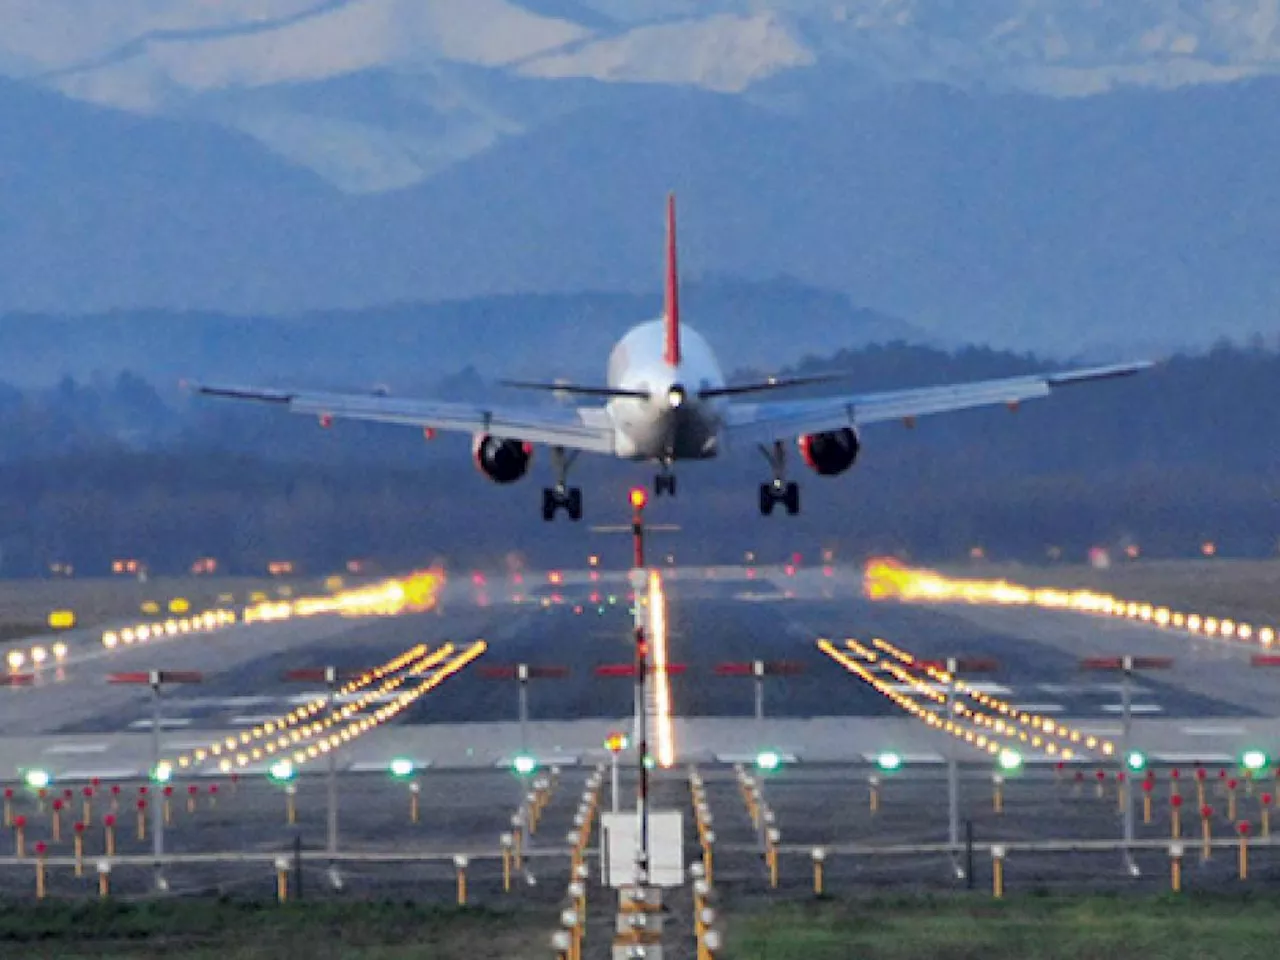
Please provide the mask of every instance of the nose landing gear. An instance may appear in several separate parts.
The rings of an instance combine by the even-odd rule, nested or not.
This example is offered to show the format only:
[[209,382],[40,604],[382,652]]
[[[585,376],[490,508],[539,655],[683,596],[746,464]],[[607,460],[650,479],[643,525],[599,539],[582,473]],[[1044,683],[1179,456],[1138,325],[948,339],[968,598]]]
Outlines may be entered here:
[[799,513],[800,507],[798,483],[785,481],[786,451],[782,441],[775,441],[771,447],[760,446],[761,452],[769,463],[773,473],[773,480],[769,483],[761,484],[759,491],[759,510],[762,517],[771,515],[776,504],[782,503],[788,515],[795,515]]

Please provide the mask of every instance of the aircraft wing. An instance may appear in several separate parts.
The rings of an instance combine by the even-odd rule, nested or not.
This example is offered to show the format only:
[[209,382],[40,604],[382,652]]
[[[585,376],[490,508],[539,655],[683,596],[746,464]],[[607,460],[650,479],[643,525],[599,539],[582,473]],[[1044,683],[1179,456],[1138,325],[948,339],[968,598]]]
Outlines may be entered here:
[[726,412],[725,431],[731,441],[767,443],[780,439],[891,420],[911,421],[916,417],[993,405],[1015,404],[1049,395],[1054,387],[1128,376],[1150,367],[1150,362],[1129,363],[952,385],[810,399],[731,405]]
[[598,453],[613,454],[615,434],[603,408],[551,409],[526,409],[376,395],[331,393],[219,385],[191,384],[196,394],[283,406],[290,412],[311,415],[321,419],[346,419],[396,424],[473,434],[489,434],[503,438]]

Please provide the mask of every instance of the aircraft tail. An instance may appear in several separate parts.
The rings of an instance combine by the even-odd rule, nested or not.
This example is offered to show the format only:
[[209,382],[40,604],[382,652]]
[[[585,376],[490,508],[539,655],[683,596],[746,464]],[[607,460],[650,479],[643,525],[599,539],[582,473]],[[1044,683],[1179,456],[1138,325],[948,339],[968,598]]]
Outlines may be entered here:
[[677,367],[681,361],[679,314],[679,289],[676,232],[675,201],[674,193],[669,193],[667,200],[666,276],[665,297],[665,325],[664,362],[671,367]]

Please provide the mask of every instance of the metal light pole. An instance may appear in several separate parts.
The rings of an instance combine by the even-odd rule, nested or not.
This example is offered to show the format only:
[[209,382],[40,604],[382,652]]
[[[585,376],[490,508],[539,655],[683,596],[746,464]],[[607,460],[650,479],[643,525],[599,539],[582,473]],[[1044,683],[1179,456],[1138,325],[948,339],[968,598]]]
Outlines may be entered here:
[[[964,871],[959,865],[959,811],[958,742],[949,744],[947,766],[948,796],[948,837],[955,871],[963,878]],[[956,674],[959,665],[957,658],[948,658],[946,664],[949,680],[947,686],[947,715],[949,720],[954,722],[956,713]]]
[[765,664],[763,660],[754,660],[752,666],[755,689],[754,714],[757,726],[758,736],[758,743],[763,744],[764,722],[764,686]]
[[630,500],[633,510],[632,527],[634,550],[634,565],[631,575],[631,583],[634,593],[635,651],[635,699],[637,734],[638,786],[637,816],[638,820],[637,879],[643,886],[649,883],[649,850],[648,773],[647,769],[648,737],[647,707],[645,693],[648,659],[646,628],[646,610],[643,599],[647,579],[645,571],[643,510],[647,502],[647,494],[641,487],[630,491]]
[[[149,684],[152,692],[151,741],[151,762],[150,767],[152,780],[158,787],[162,779],[159,772],[160,756],[161,698],[161,672],[153,670],[149,676]],[[162,803],[158,797],[152,797],[151,809],[152,819],[153,854],[155,865],[155,882],[157,889],[164,890],[167,885],[163,874],[162,861],[164,850],[164,821]]]
[[619,812],[620,799],[619,794],[620,790],[619,775],[618,751],[611,751],[611,812],[615,813]]
[[620,808],[620,788],[619,757],[622,751],[626,749],[628,742],[624,734],[615,730],[609,734],[605,741],[605,746],[610,755],[611,778],[611,812],[618,813]]
[[[328,753],[328,762],[326,775],[327,781],[327,850],[331,857],[336,855],[338,848],[338,821],[337,762],[336,749],[331,749]],[[336,707],[336,694],[338,674],[336,667],[328,665],[325,669],[325,679],[328,686],[328,706],[331,716]]]
[[521,754],[527,754],[528,746],[527,726],[528,722],[528,700],[529,666],[525,662],[517,665],[518,693],[518,713],[519,719]]
[[1122,724],[1120,758],[1121,769],[1125,774],[1125,780],[1120,787],[1124,791],[1123,822],[1125,849],[1124,855],[1126,866],[1130,873],[1137,876],[1138,868],[1133,857],[1134,825],[1133,792],[1128,770],[1128,758],[1131,752],[1132,732],[1132,701],[1131,680],[1134,664],[1132,656],[1123,656],[1122,661],[1121,694],[1122,710]]
[[155,796],[150,798],[155,879],[156,888],[163,892],[169,888],[163,872],[164,840],[164,802],[161,798],[164,783],[172,772],[167,766],[162,774],[160,757],[162,713],[161,688],[166,684],[203,682],[203,674],[196,671],[151,670],[147,671],[110,673],[107,677],[108,683],[147,685],[151,691],[151,764],[148,779],[157,787]]

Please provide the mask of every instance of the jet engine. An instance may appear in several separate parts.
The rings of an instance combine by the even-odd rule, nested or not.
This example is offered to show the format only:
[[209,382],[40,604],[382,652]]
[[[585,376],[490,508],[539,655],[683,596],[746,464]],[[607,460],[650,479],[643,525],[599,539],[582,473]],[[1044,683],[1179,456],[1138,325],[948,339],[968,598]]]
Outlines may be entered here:
[[845,472],[856,462],[861,446],[859,436],[854,429],[847,427],[840,430],[801,436],[798,441],[799,450],[805,463],[818,474],[824,476],[833,476]]
[[508,484],[517,481],[527,473],[532,458],[533,448],[531,444],[519,440],[498,438],[490,435],[477,435],[473,441],[473,459],[478,469],[493,482],[500,484]]

